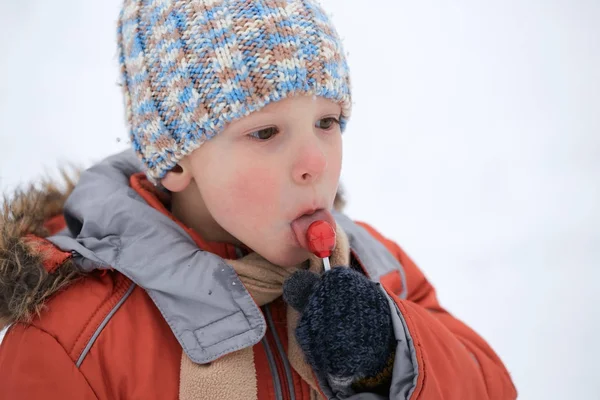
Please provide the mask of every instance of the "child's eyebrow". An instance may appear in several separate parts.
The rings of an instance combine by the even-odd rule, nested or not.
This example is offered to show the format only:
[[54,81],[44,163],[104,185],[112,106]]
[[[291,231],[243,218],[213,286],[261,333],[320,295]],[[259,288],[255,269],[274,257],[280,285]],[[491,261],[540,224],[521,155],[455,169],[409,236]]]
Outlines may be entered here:
[[[241,119],[237,120],[225,125],[224,130],[232,129],[237,131],[240,130],[245,130],[250,128],[257,127],[266,123],[265,118],[261,118],[261,115],[251,114]],[[273,112],[271,115],[275,115]]]
[[323,108],[323,110],[322,114],[326,114],[328,115],[335,114],[339,116],[340,116],[343,114],[343,110],[340,108],[335,108],[335,109],[332,107],[327,109]]

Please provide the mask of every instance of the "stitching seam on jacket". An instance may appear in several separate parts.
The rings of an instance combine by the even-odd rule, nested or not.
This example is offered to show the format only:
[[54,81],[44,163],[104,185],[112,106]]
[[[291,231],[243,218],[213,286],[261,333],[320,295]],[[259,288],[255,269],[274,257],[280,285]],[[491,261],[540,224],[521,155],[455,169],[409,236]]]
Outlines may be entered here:
[[76,363],[76,367],[79,368],[95,342],[99,336],[102,331],[111,319],[128,298],[136,287],[135,283],[132,283],[127,291],[117,304],[114,306],[96,330],[90,339]]

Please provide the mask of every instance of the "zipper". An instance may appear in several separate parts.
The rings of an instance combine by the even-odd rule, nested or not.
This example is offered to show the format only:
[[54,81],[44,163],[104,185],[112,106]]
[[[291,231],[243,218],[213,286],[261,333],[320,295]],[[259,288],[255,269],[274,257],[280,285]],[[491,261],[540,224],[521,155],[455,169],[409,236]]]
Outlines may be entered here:
[[287,382],[288,393],[288,398],[291,400],[295,400],[295,394],[292,375],[292,371],[286,354],[282,343],[280,339],[272,317],[271,310],[267,304],[265,307],[265,314],[269,328],[272,332],[275,343],[284,368],[285,377]]
[[[275,385],[276,398],[284,400],[295,400],[295,396],[291,370],[287,357],[285,354],[282,343],[277,332],[269,305],[266,305],[262,307],[268,327],[267,332],[263,340],[263,344],[265,347]],[[273,351],[274,346],[277,351]]]
[[267,340],[266,335],[261,341],[265,350],[267,357],[275,388],[275,396],[277,400],[283,400],[282,389],[277,367],[273,353]]
[[[295,396],[293,388],[293,382],[291,376],[291,368],[283,350],[283,347],[279,338],[274,324],[269,306],[267,305],[261,307],[266,317],[268,325],[268,329],[266,334],[261,341],[265,351],[274,384],[276,400],[295,400]],[[284,367],[285,373],[283,380],[287,382],[287,391],[284,391],[280,377],[280,371],[278,366],[278,362],[282,363]],[[277,353],[274,353],[269,342],[269,330],[273,338],[277,348]],[[242,258],[245,254],[244,250],[238,247],[234,247],[237,258]]]

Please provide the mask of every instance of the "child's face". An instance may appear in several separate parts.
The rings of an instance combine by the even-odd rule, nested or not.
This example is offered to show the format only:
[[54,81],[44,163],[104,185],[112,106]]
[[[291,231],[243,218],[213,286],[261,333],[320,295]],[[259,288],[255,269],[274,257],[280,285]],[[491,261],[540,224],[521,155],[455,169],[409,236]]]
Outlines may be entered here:
[[284,99],[227,126],[225,130],[211,140],[205,143],[188,157],[190,171],[193,176],[191,183],[197,185],[205,208],[213,221],[235,238],[273,263],[284,266],[294,265],[303,262],[309,255],[299,244],[289,224],[301,214],[318,209],[331,209],[337,192],[342,162],[342,143],[339,122],[341,108],[338,104],[320,97],[299,96]]

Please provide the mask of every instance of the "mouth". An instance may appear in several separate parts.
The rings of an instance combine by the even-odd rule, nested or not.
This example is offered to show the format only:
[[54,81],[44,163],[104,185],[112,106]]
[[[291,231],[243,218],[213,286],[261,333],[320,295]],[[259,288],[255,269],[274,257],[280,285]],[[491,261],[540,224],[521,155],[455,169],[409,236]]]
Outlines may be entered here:
[[336,225],[335,220],[329,210],[322,208],[318,209],[307,209],[296,217],[291,223],[291,227],[295,237],[300,247],[308,250],[308,242],[306,236],[308,228],[311,224],[317,221],[322,220],[330,224],[335,231]]

